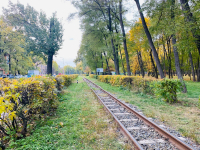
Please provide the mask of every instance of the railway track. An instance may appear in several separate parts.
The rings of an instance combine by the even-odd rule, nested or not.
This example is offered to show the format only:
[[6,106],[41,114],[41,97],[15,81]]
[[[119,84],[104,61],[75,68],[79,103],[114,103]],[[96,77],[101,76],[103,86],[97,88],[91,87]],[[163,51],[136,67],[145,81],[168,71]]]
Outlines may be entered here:
[[111,115],[112,115],[115,120],[119,125],[121,129],[128,138],[132,141],[136,148],[136,149],[143,150],[179,150],[193,150],[196,148],[194,148],[180,140],[180,138],[170,134],[170,133],[147,118],[141,113],[135,110],[120,100],[116,98],[111,94],[100,87],[91,81],[85,78],[84,79],[85,83],[86,82],[93,92]]

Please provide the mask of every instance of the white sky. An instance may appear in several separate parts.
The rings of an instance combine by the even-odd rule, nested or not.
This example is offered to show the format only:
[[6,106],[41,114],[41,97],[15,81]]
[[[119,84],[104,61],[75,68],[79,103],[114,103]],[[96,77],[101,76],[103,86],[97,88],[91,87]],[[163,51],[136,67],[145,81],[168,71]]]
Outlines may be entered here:
[[[77,50],[78,52],[81,43],[82,33],[83,32],[79,29],[80,27],[80,23],[78,18],[75,18],[69,22],[67,19],[70,13],[73,13],[77,11],[69,1],[65,0],[11,0],[11,2],[16,3],[18,1],[23,4],[26,5],[28,4],[33,7],[38,11],[42,10],[46,13],[49,18],[53,14],[51,13],[57,12],[57,16],[62,22],[64,30],[64,34],[63,38],[64,40],[62,48],[58,51],[58,54],[54,57],[54,61],[56,61],[60,67],[62,67],[66,65],[75,66],[74,62],[73,62],[77,55]],[[129,21],[134,20],[138,17],[138,13],[135,6],[134,1],[135,0],[127,0],[129,1],[125,1],[125,2],[128,7],[128,14],[126,15]],[[7,7],[8,5],[9,0],[0,0],[0,16],[2,13],[2,7]]]

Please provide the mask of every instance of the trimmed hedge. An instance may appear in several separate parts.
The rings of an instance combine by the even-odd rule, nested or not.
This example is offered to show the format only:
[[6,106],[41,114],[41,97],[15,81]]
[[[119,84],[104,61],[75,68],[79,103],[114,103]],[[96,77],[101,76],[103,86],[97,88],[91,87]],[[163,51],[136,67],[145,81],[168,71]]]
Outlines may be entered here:
[[89,74],[89,77],[93,78],[98,79],[98,75],[93,74]]
[[97,78],[102,82],[109,83],[114,86],[119,86],[117,87],[121,86],[130,90],[134,90],[133,89],[137,91],[138,92],[140,92],[152,94],[153,92],[151,87],[150,84],[153,80],[149,79],[145,79],[141,77],[126,76],[122,75],[101,75]]
[[78,74],[74,74],[72,75],[58,75],[55,77],[56,83],[56,89],[57,87],[58,91],[62,91],[62,90],[64,86],[68,87],[72,82],[72,80],[78,77]]
[[[152,79],[146,79],[139,76],[133,76],[115,75],[99,75],[98,78],[99,81],[111,84],[112,86],[116,86],[125,88],[130,90],[134,90],[138,92],[152,95],[156,95],[156,96],[164,98],[165,101],[171,103],[177,102],[177,92],[181,89],[180,86],[181,85],[179,80],[169,79],[158,80]],[[89,76],[92,77],[92,75]]]
[[57,91],[63,88],[64,85],[69,86],[72,80],[76,78],[79,75],[71,75],[67,76],[66,75],[62,76],[59,76],[55,78],[50,76],[37,76],[29,78],[13,79],[14,80],[0,78],[0,133],[3,137],[0,143],[0,149],[3,149],[6,143],[7,143],[11,140],[15,140],[24,137],[26,137],[29,132],[34,129],[35,125],[35,121],[43,119],[52,114],[57,107],[59,102],[58,101]]

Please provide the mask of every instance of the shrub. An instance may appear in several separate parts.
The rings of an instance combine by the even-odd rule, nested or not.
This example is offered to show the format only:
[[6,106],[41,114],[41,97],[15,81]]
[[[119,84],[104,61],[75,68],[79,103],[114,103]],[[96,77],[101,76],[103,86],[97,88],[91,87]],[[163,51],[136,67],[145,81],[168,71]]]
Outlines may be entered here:
[[164,98],[165,101],[170,103],[177,102],[177,91],[180,90],[180,81],[178,80],[165,79],[163,80],[157,80],[150,78],[143,78],[139,76],[133,76],[115,75],[100,75],[98,79],[99,81],[111,84],[111,85],[116,86],[123,88],[125,88],[131,90],[131,89],[141,93],[144,93],[152,95],[156,95],[160,97]]
[[0,123],[1,121],[0,128],[1,132],[9,139],[13,138],[17,139],[18,138],[25,137],[28,130],[27,128],[30,123],[37,118],[41,118],[45,114],[49,113],[57,107],[57,96],[55,92],[55,82],[53,78],[49,77],[43,77],[39,76],[37,77],[32,77],[27,79],[13,80],[12,79],[12,83],[9,79],[0,79],[1,90],[0,103],[0,110],[1,118]]
[[[16,80],[17,79],[10,80],[6,78],[4,79],[0,78],[0,116],[1,114],[0,121],[0,132],[4,137],[4,142],[8,142],[11,138],[15,140],[26,136],[28,131],[32,130],[34,127],[34,122],[43,118],[45,119],[46,116],[52,114],[55,109],[57,108],[58,104],[57,90],[61,90],[65,84],[68,87],[72,80],[76,78],[79,75],[72,75],[66,76],[57,76],[54,80],[54,77],[48,76],[37,76],[29,78],[23,78]],[[0,147],[4,145],[1,140]]]
[[77,74],[73,74],[71,75],[58,75],[55,77],[56,81],[56,86],[59,92],[60,91],[61,91],[64,86],[68,87],[72,82],[72,80],[78,77],[78,75]]
[[55,77],[56,83],[56,87],[58,91],[58,92],[62,91],[62,90],[64,86],[64,78],[61,77],[63,76],[57,76]]
[[153,92],[153,91],[150,85],[151,81],[154,81],[150,79],[146,79],[139,77],[128,76],[120,75],[101,75],[100,74],[99,79],[102,82],[109,83],[114,86],[119,86],[117,87],[122,86],[124,88],[136,90],[136,91],[146,93],[152,94]]
[[93,78],[98,79],[98,75],[92,74],[90,74],[89,77]]
[[89,77],[92,78],[94,77],[94,74],[89,74]]
[[174,103],[178,101],[177,98],[177,91],[181,90],[181,84],[179,80],[168,79],[164,79],[161,81],[155,82],[155,89],[154,91],[157,96],[160,97],[164,98],[165,101],[170,103]]

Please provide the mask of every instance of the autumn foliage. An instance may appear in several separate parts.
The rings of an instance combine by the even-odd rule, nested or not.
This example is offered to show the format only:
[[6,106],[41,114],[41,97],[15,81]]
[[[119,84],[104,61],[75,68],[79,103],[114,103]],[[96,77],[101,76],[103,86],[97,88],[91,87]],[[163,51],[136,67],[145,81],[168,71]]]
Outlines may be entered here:
[[[72,80],[78,76],[76,75],[68,75],[70,76],[62,75],[64,76],[59,76],[55,78],[50,76],[39,76],[28,78],[22,78],[18,80],[14,79],[13,80],[0,78],[0,115],[1,113],[0,122],[0,136],[3,140],[2,139],[1,147],[11,139],[18,139],[26,136],[35,126],[34,122],[41,119],[45,119],[47,116],[52,114],[58,105],[58,99],[57,95],[58,87],[62,89],[64,85],[65,86],[69,86]],[[58,83],[58,80],[63,81]],[[61,83],[61,87],[59,84]]]

